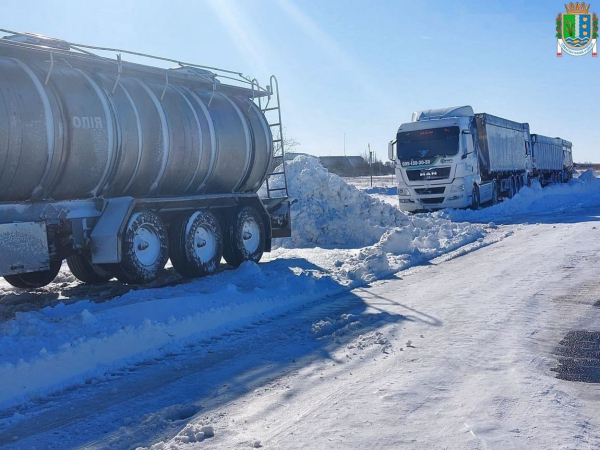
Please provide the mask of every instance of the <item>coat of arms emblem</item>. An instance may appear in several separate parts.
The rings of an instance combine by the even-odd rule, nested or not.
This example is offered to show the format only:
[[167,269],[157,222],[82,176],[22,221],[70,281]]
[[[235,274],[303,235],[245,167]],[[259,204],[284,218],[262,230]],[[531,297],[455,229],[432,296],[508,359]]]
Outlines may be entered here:
[[578,3],[571,3],[565,5],[567,12],[559,14],[556,20],[556,36],[558,40],[557,51],[557,56],[561,57],[563,51],[573,56],[582,56],[592,51],[592,56],[597,57],[598,19],[597,15],[588,13],[591,5],[584,2]]

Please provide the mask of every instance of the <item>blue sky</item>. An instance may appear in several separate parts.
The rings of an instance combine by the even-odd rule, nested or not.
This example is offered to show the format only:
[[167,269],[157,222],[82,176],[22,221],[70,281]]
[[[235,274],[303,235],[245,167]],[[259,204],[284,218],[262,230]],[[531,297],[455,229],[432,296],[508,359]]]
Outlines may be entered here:
[[[1,27],[44,34],[83,43],[125,48],[240,71],[266,82],[272,72],[279,77],[287,133],[302,144],[297,150],[318,155],[343,155],[344,132],[346,136],[346,154],[361,154],[369,142],[380,158],[387,158],[387,142],[393,138],[400,123],[409,121],[413,110],[468,104],[476,110],[531,124],[532,132],[561,137],[573,141],[575,161],[600,161],[598,146],[600,139],[600,58],[556,56],[555,17],[564,10],[564,1],[506,1],[300,0],[103,0],[97,3],[66,0],[3,0]],[[600,13],[600,1],[591,3],[591,10]]]

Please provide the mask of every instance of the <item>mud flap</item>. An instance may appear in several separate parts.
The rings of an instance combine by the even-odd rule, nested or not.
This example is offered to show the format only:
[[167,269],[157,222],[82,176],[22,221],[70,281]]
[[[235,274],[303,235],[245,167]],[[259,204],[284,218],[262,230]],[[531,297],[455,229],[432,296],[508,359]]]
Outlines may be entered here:
[[0,224],[0,276],[11,275],[49,270],[50,266],[47,232],[46,231],[46,226],[44,222],[24,222],[16,223]]

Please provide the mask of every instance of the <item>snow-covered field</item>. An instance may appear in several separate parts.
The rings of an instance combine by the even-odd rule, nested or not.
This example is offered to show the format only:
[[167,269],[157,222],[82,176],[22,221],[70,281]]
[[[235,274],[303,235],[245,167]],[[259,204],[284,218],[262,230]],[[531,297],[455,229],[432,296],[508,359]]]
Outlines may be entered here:
[[373,176],[372,183],[371,182],[371,177],[365,177],[343,178],[347,183],[356,187],[361,190],[382,201],[396,206],[398,204],[397,195],[397,185],[395,175],[388,175],[384,176]]
[[293,238],[279,241],[260,264],[245,263],[237,270],[224,269],[212,277],[184,282],[171,272],[152,288],[129,290],[113,282],[89,292],[66,273],[52,287],[32,293],[19,292],[0,284],[0,443],[17,448],[136,448],[382,448],[587,448],[600,443],[597,429],[600,410],[587,397],[593,391],[552,377],[553,348],[568,329],[585,321],[587,328],[600,328],[585,292],[600,292],[595,280],[600,244],[596,224],[600,210],[600,181],[590,171],[566,185],[525,188],[513,200],[478,211],[445,211],[410,216],[397,209],[393,178],[384,176],[372,190],[367,179],[344,180],[327,172],[315,159],[301,156],[288,165],[291,195],[299,201],[293,206]]

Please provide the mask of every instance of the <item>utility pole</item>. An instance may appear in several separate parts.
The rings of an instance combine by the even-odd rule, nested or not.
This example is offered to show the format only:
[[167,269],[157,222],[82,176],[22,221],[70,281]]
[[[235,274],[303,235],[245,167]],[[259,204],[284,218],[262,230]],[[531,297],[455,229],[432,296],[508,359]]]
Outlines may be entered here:
[[370,179],[371,189],[373,186],[373,175],[372,164],[373,160],[372,156],[372,152],[370,148],[370,142],[368,145],[369,156],[370,174]]
[[346,158],[346,133],[344,133],[344,155]]

